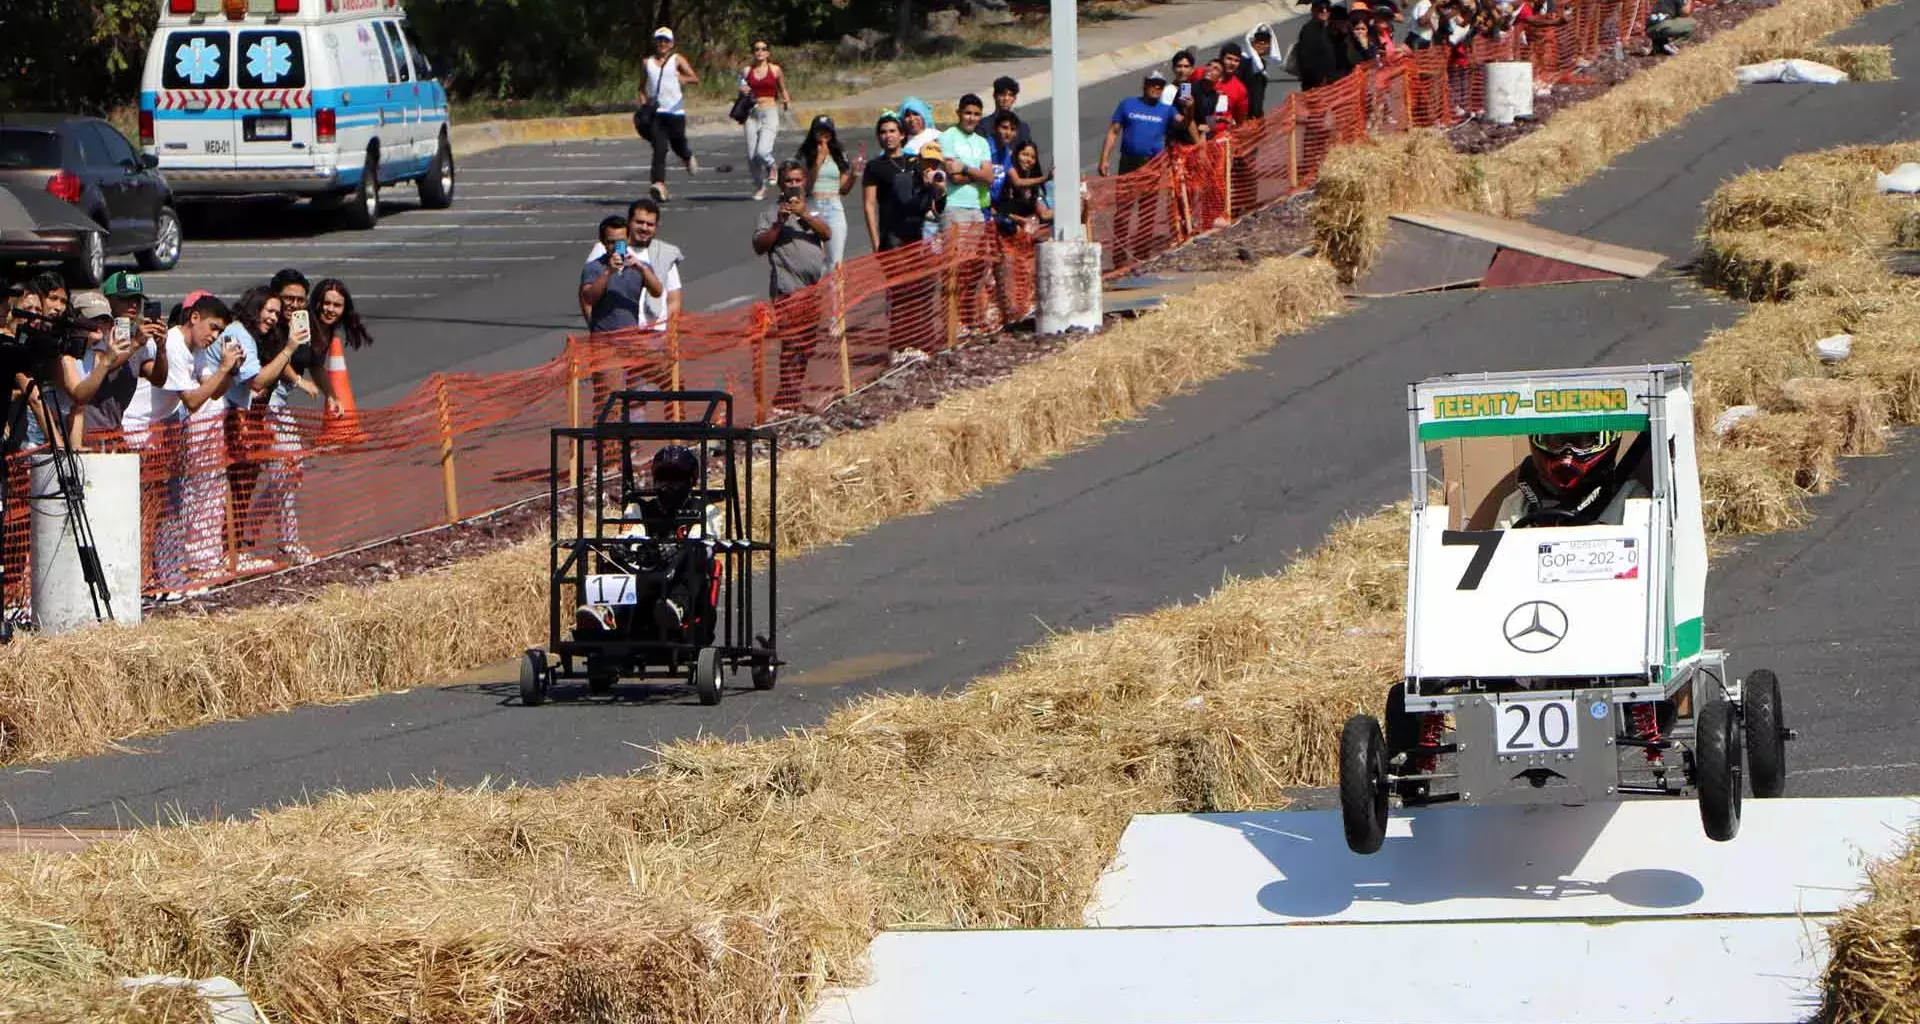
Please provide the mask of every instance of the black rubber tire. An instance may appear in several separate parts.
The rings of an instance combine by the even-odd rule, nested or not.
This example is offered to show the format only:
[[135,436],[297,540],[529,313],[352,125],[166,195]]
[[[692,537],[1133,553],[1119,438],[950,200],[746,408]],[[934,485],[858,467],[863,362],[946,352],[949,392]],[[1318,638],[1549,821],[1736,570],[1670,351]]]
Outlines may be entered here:
[[177,212],[170,207],[162,207],[156,219],[155,247],[136,253],[136,262],[141,270],[150,272],[171,270],[178,264],[183,246],[183,227]]
[[723,695],[719,667],[719,652],[717,648],[707,647],[699,650],[693,671],[693,683],[701,705],[711,706],[720,704]]
[[537,652],[528,651],[523,656],[520,668],[519,690],[523,705],[529,707],[538,706],[545,702],[549,683],[550,675],[543,656]]
[[349,228],[357,230],[371,230],[377,225],[379,218],[380,189],[378,177],[379,164],[377,154],[370,152],[367,157],[360,183],[342,208],[344,222]]
[[[1408,713],[1405,706],[1405,683],[1396,683],[1389,689],[1383,721],[1389,762],[1399,754],[1412,750],[1419,745],[1421,730],[1421,718]],[[1410,781],[1396,780],[1393,784],[1394,792],[1409,804],[1424,802],[1430,793],[1430,784],[1426,781]]]
[[754,665],[751,671],[751,678],[754,689],[759,690],[771,690],[776,686],[778,677],[778,666],[762,662]]
[[1696,721],[1697,734],[1695,742],[1695,780],[1703,827],[1708,837],[1718,843],[1734,839],[1739,830],[1742,800],[1741,735],[1733,706],[1726,700],[1716,700],[1704,706]]
[[66,263],[63,269],[63,275],[69,287],[88,289],[97,288],[102,284],[106,276],[105,259],[105,232],[87,232],[84,236],[81,254]]
[[588,682],[589,693],[596,695],[604,695],[611,692],[620,679],[618,673],[609,671],[594,671],[589,673]]
[[1345,835],[1350,849],[1359,854],[1368,855],[1378,851],[1383,842],[1388,813],[1387,760],[1385,741],[1378,720],[1365,714],[1353,716],[1346,722],[1341,736],[1339,789]]
[[1786,726],[1778,679],[1772,670],[1760,669],[1750,674],[1742,685],[1742,713],[1749,783],[1753,797],[1767,799],[1784,796],[1787,787]]
[[453,204],[456,187],[456,168],[448,135],[443,132],[439,138],[436,154],[426,172],[417,182],[420,201],[424,209],[447,209]]

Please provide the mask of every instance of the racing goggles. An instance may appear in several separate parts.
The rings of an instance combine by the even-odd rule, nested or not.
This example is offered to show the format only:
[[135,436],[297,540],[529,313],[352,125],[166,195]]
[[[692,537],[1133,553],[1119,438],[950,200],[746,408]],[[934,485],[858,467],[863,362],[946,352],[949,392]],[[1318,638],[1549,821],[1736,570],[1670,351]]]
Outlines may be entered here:
[[1555,458],[1588,459],[1601,453],[1618,441],[1621,435],[1614,431],[1590,431],[1547,435],[1532,435],[1529,440],[1534,450]]

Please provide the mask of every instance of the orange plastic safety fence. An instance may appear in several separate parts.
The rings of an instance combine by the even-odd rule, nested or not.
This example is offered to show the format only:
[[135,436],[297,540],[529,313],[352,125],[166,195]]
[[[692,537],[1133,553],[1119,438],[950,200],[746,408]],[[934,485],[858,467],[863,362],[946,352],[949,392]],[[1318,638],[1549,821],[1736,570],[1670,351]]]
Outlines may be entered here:
[[[546,491],[552,426],[592,423],[613,391],[628,389],[722,389],[734,394],[736,421],[761,422],[835,400],[874,381],[911,350],[932,354],[1024,319],[1035,307],[1034,237],[978,223],[903,248],[848,259],[820,283],[772,301],[727,311],[684,315],[668,328],[574,337],[561,357],[533,369],[492,375],[435,375],[400,403],[334,419],[305,408],[273,408],[160,427],[145,436],[88,435],[91,449],[141,451],[147,595],[193,590],[461,520]],[[1642,35],[1647,0],[1579,4],[1568,24],[1522,28],[1460,47],[1403,48],[1328,85],[1292,96],[1258,120],[1226,127],[1197,145],[1176,145],[1130,173],[1087,182],[1086,220],[1114,276],[1261,208],[1313,187],[1330,148],[1380,134],[1453,124],[1484,109],[1487,62],[1531,60],[1537,84],[1575,81],[1585,64]],[[23,607],[29,594],[29,509],[19,500],[6,505],[0,547],[9,607]],[[9,494],[26,494],[30,453],[8,459]]]

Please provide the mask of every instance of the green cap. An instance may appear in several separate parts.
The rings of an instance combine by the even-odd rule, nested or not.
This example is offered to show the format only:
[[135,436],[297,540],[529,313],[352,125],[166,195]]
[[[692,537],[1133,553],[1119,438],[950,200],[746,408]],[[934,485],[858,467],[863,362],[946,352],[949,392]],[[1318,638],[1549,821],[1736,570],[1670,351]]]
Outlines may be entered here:
[[143,282],[138,274],[122,271],[113,274],[106,279],[102,287],[103,294],[109,297],[144,296]]

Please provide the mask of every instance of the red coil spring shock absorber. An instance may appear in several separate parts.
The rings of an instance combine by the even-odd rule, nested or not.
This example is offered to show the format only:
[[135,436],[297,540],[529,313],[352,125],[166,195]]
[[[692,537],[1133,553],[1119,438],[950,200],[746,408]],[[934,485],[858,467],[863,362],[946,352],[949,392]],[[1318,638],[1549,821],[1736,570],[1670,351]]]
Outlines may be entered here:
[[[1658,742],[1661,738],[1657,712],[1654,704],[1643,702],[1629,705],[1628,712],[1630,727],[1635,738],[1650,742]],[[1663,764],[1663,757],[1660,750],[1653,748],[1645,749],[1646,760],[1651,764]]]
[[[1419,743],[1422,748],[1438,747],[1444,741],[1445,731],[1445,714],[1441,712],[1433,712],[1422,715]],[[1436,770],[1438,761],[1436,755],[1422,753],[1415,761],[1417,771],[1422,774],[1430,773]]]

